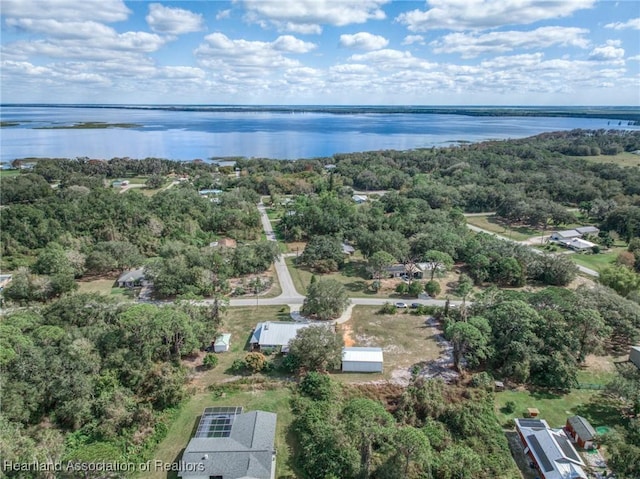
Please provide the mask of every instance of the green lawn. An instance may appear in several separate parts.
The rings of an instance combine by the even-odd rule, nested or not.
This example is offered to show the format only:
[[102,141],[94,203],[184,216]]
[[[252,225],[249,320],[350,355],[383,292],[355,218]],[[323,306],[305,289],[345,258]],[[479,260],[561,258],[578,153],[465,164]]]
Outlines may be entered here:
[[[365,267],[365,262],[354,258],[348,261],[340,272],[318,275],[316,277],[326,279],[330,278],[342,283],[347,290],[350,297],[372,297],[389,298],[389,295],[377,294],[367,288],[371,281],[368,277]],[[305,294],[313,273],[306,268],[298,267],[295,263],[295,257],[287,257],[286,263],[292,277],[293,282],[296,289],[300,294]]]
[[15,169],[11,169],[9,170],[0,170],[0,178],[16,176],[20,174],[20,170]]
[[611,264],[614,263],[619,253],[627,249],[623,247],[614,247],[605,253],[591,254],[582,254],[578,253],[570,255],[570,258],[579,265],[598,271],[602,268]]
[[640,155],[635,154],[628,152],[624,152],[617,155],[601,155],[597,156],[575,157],[578,159],[584,159],[591,162],[598,163],[610,163],[615,164],[621,166],[640,166]]
[[113,279],[102,279],[91,281],[86,281],[78,282],[78,292],[83,293],[97,293],[117,297],[122,300],[129,298],[133,299],[132,291],[125,288],[114,287],[115,282],[115,278]]
[[524,226],[516,227],[508,227],[504,224],[498,221],[494,215],[489,215],[485,216],[480,216],[466,217],[467,223],[517,241],[523,241],[536,236],[541,236],[542,232],[539,230]]
[[[278,414],[275,444],[277,454],[276,477],[295,476],[291,461],[293,454],[292,449],[294,445],[292,438],[287,432],[293,418],[290,408],[291,389],[278,381],[265,389],[263,384],[248,385],[245,391],[231,392],[225,392],[223,397],[216,397],[210,392],[199,393],[192,396],[181,408],[175,420],[169,428],[167,436],[159,445],[153,457],[164,463],[172,463],[178,459],[192,436],[204,408],[214,406],[243,406],[245,411],[262,410]],[[177,477],[175,473],[167,473],[160,471],[139,474],[139,479],[172,479]]]
[[[566,422],[567,417],[584,412],[586,406],[599,392],[592,390],[573,390],[567,394],[563,394],[543,391],[537,392],[524,390],[519,390],[496,392],[495,397],[495,407],[498,420],[502,425],[510,419],[526,417],[527,408],[537,408],[540,412],[540,418],[545,419],[551,427],[562,427]],[[594,427],[607,424],[601,414],[600,418],[596,416],[587,417],[592,423]],[[503,408],[508,401],[515,401],[516,407],[514,413],[507,413]]]

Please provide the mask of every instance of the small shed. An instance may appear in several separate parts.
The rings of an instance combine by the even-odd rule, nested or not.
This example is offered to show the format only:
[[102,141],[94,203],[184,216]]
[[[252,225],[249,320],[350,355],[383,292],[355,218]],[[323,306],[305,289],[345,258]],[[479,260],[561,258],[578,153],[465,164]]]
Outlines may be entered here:
[[596,432],[587,419],[581,416],[574,416],[567,419],[566,425],[566,429],[569,434],[577,444],[580,447],[586,449],[592,449],[595,447],[594,440],[596,436]]
[[540,413],[538,409],[536,408],[527,408],[527,413],[528,417],[533,418],[539,416]]
[[636,346],[632,346],[630,350],[629,356],[629,360],[637,367],[640,369],[640,345]]
[[214,352],[218,353],[223,352],[227,352],[230,347],[230,343],[231,333],[223,333],[217,337],[214,343]]
[[381,373],[383,370],[383,353],[382,348],[372,347],[344,347],[342,350],[342,372],[377,372]]

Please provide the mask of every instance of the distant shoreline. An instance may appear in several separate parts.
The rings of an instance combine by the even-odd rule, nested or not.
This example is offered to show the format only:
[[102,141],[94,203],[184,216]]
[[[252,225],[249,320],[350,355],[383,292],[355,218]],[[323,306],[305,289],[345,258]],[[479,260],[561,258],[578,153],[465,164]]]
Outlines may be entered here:
[[344,106],[334,105],[170,105],[86,104],[10,104],[0,104],[0,108],[8,107],[43,108],[119,109],[124,110],[150,110],[194,112],[262,112],[290,114],[321,113],[341,115],[366,114],[447,114],[471,116],[558,117],[581,118],[594,118],[625,121],[631,121],[635,125],[640,124],[640,106],[498,106],[429,106],[353,105]]

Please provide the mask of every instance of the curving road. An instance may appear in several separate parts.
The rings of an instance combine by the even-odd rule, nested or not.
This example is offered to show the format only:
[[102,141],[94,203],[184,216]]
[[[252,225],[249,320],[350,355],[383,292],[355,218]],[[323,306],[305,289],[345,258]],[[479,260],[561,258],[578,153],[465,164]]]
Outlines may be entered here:
[[[246,306],[289,305],[292,311],[298,311],[300,305],[302,305],[305,297],[297,292],[293,283],[291,276],[284,259],[286,255],[280,255],[274,262],[275,268],[282,291],[280,295],[274,298],[250,298],[230,299],[229,306]],[[272,241],[276,241],[276,237],[271,223],[264,205],[261,201],[258,206],[262,224],[267,240]],[[376,306],[391,302],[395,300],[388,298],[350,298],[351,305],[371,305]],[[410,302],[426,305],[445,306],[446,300],[427,299],[417,299]],[[462,303],[461,301],[451,301],[450,304],[454,305]],[[199,303],[205,303],[210,300],[204,300]]]
[[[501,240],[519,244],[529,247],[531,251],[537,254],[544,254],[544,252],[532,247],[527,243],[514,240],[490,231],[484,229],[467,223],[467,228],[475,232],[480,232],[491,235]],[[576,264],[579,271],[590,276],[595,277],[599,277],[599,273],[596,271],[586,267]]]

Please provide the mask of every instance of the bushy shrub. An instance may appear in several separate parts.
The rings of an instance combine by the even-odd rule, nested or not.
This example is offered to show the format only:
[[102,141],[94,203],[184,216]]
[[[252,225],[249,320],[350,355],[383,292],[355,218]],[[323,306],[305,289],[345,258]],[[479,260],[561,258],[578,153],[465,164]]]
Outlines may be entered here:
[[219,358],[214,354],[209,353],[204,357],[203,362],[203,366],[204,368],[209,370],[214,368],[218,364],[219,360]]
[[397,312],[397,308],[392,304],[388,302],[385,302],[379,311],[379,314],[394,314]]

